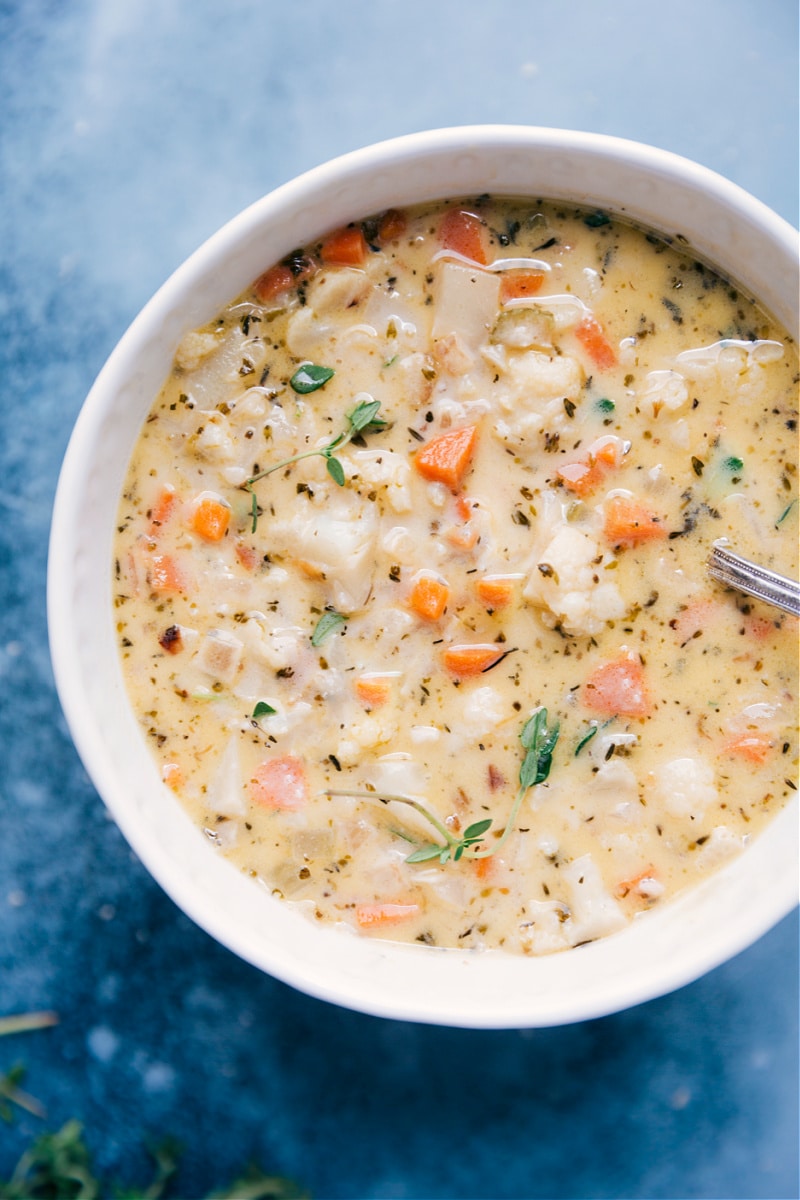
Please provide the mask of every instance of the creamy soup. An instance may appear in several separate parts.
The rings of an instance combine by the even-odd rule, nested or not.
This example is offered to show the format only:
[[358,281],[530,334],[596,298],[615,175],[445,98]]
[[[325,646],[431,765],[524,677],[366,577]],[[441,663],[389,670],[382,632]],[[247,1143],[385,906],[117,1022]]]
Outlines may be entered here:
[[797,622],[708,580],[704,564],[714,539],[727,537],[738,551],[790,576],[797,572],[797,349],[792,339],[732,285],[681,247],[606,214],[538,201],[481,197],[387,212],[337,231],[269,268],[210,324],[185,337],[135,448],[119,510],[114,587],[119,644],[130,699],[162,774],[219,854],[277,898],[345,931],[437,946],[548,954],[608,935],[700,880],[740,852],[797,788]]

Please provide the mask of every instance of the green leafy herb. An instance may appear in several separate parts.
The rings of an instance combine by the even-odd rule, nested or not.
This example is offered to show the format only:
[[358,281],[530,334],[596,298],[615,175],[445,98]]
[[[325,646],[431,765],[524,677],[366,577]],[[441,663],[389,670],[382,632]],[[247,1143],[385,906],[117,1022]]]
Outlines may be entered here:
[[297,394],[309,394],[323,387],[335,374],[334,369],[311,363],[304,363],[293,375],[290,380],[290,385]]
[[46,1114],[43,1106],[37,1099],[26,1092],[20,1087],[26,1072],[23,1063],[17,1063],[5,1074],[0,1076],[0,1119],[6,1122],[11,1122],[13,1118],[12,1104],[39,1118],[44,1118]]
[[[451,859],[457,861],[480,842],[492,823],[491,817],[471,824],[460,838],[455,838],[449,829],[420,801],[408,796],[375,792],[345,791],[327,789],[324,795],[377,800],[384,804],[399,803],[413,808],[430,823],[443,840],[424,844],[405,859],[408,863],[420,863],[438,858],[443,865]],[[414,841],[409,835],[400,834],[405,840]]]
[[610,413],[615,411],[615,403],[611,399],[603,397],[596,402],[596,406],[599,411],[606,413]]
[[355,439],[384,430],[388,423],[378,416],[381,401],[361,401],[346,417],[347,423],[346,428],[324,445],[313,449],[301,452],[268,467],[249,478],[241,487],[251,494],[251,533],[256,533],[259,513],[257,497],[253,486],[260,480],[303,459],[321,455],[326,461],[326,467],[329,474],[339,486],[344,486],[346,479],[341,461],[334,457],[335,452]]
[[574,756],[577,757],[584,748],[592,739],[596,734],[598,730],[598,724],[593,724],[585,731],[578,741],[574,752]]
[[730,456],[725,458],[722,465],[724,469],[732,473],[734,473],[742,470],[744,465],[742,459],[736,456]]
[[584,224],[590,228],[596,228],[601,227],[610,223],[610,216],[599,210],[589,214],[584,219]]
[[408,796],[373,792],[326,790],[325,795],[377,800],[384,804],[399,803],[412,807],[426,819],[441,837],[442,841],[425,843],[404,860],[413,864],[437,860],[443,865],[449,861],[458,862],[462,857],[473,858],[489,857],[498,851],[510,835],[524,797],[529,788],[546,780],[551,770],[553,752],[559,737],[559,723],[548,726],[546,709],[540,706],[526,722],[520,733],[520,740],[526,753],[520,768],[519,789],[503,833],[490,847],[480,847],[485,835],[493,823],[491,818],[483,819],[468,826],[461,838],[455,837],[442,821],[420,801]]
[[277,710],[265,701],[259,701],[255,706],[252,715],[253,719],[257,720],[264,716],[273,715],[275,714]]
[[311,645],[318,648],[333,631],[346,622],[347,618],[344,614],[331,610],[327,610],[320,618],[311,637]]
[[[145,1186],[120,1188],[96,1176],[80,1122],[71,1119],[54,1133],[46,1133],[36,1138],[20,1159],[9,1181],[0,1183],[0,1199],[5,1200],[94,1200],[113,1195],[119,1200],[161,1200],[168,1195],[169,1184],[177,1172],[181,1148],[172,1138],[155,1147],[147,1147],[155,1167],[151,1182]],[[290,1179],[265,1173],[253,1165],[244,1174],[229,1185],[208,1195],[208,1200],[309,1200],[308,1192]]]
[[779,527],[788,516],[794,506],[798,503],[797,498],[794,498],[786,507],[780,515],[775,523],[775,528]]
[[523,748],[526,752],[519,772],[519,789],[501,837],[488,849],[474,851],[472,856],[480,858],[495,854],[503,845],[512,831],[523,800],[529,788],[543,782],[548,778],[552,764],[552,757],[559,735],[560,726],[557,720],[549,727],[547,721],[547,709],[539,706],[525,723],[519,735]]

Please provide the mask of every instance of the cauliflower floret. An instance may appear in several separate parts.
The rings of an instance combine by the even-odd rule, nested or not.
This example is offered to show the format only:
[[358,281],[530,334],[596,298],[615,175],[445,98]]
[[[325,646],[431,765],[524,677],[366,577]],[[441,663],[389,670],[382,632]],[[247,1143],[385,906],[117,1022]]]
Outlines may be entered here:
[[197,331],[193,331],[186,334],[180,343],[176,351],[175,358],[176,365],[181,369],[190,371],[196,369],[202,362],[219,349],[221,343],[218,335],[214,333],[205,333]]
[[640,398],[641,403],[651,405],[655,415],[662,407],[671,412],[675,412],[687,405],[689,398],[689,391],[684,377],[678,372],[671,370],[656,370],[647,374]]
[[573,944],[605,936],[619,929],[627,923],[621,908],[604,886],[600,872],[590,855],[586,854],[573,861],[562,871],[570,890],[569,940]]
[[507,710],[499,693],[489,686],[483,686],[476,689],[469,694],[464,705],[462,727],[466,735],[477,738],[487,735],[507,717]]
[[194,451],[204,459],[218,463],[233,462],[236,456],[236,448],[231,433],[227,417],[222,413],[214,411],[202,411],[199,415],[202,421],[201,429],[192,439]]
[[361,450],[350,453],[349,457],[353,472],[366,482],[377,487],[384,489],[391,509],[397,514],[411,511],[412,507],[409,483],[411,472],[410,463],[400,455],[388,450]]
[[299,627],[265,629],[258,621],[248,622],[247,632],[252,637],[254,648],[266,664],[274,671],[296,668],[303,652],[304,634]]
[[304,565],[304,569],[317,571],[329,584],[334,608],[348,614],[363,606],[371,589],[377,534],[377,517],[372,506],[356,508],[343,503],[336,506],[329,502],[325,509],[313,510],[309,516],[299,514],[284,522],[274,522],[270,529],[271,543],[276,550],[289,554]]
[[[355,268],[343,267],[320,271],[314,278],[306,293],[306,304],[292,313],[287,324],[286,343],[291,353],[299,358],[316,357],[320,352],[333,346],[338,338],[357,322],[355,310],[370,290],[372,285],[366,273]],[[364,326],[374,339],[378,330]]]
[[598,563],[599,545],[587,534],[574,527],[562,524],[538,556],[523,592],[524,597],[548,612],[566,633],[573,636],[592,635],[599,632],[607,621],[618,619],[625,614],[625,603],[615,583],[601,580],[602,563]]
[[714,772],[710,764],[699,758],[682,757],[664,763],[652,778],[654,792],[660,803],[674,816],[700,818],[709,806],[717,800],[718,793],[714,781]]
[[521,408],[527,409],[532,401],[536,402],[569,399],[577,402],[582,388],[584,377],[583,369],[578,360],[568,355],[550,355],[539,350],[532,349],[516,353],[509,353],[506,358],[502,384],[498,386],[499,402],[504,411],[511,413]]
[[536,955],[556,952],[567,948],[570,944],[565,926],[568,916],[568,911],[565,905],[558,901],[542,901],[530,900],[525,907],[531,918],[519,927],[520,939],[524,952]]
[[725,825],[715,826],[707,841],[699,848],[698,855],[704,871],[714,870],[739,853],[747,843],[746,835],[738,836]]

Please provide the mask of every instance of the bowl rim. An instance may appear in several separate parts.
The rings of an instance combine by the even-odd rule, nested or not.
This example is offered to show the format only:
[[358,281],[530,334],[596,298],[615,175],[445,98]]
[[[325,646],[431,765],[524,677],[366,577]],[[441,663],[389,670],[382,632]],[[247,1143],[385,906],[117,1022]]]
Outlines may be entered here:
[[[333,229],[366,182],[382,174],[425,202],[447,194],[431,180],[427,194],[413,169],[451,157],[454,177],[474,171],[476,162],[514,164],[521,154],[548,156],[564,175],[581,163],[587,177],[587,195],[602,195],[594,176],[605,166],[640,174],[654,187],[675,186],[682,196],[713,204],[726,222],[745,221],[769,262],[800,264],[796,230],[759,200],[712,170],[670,152],[609,135],[520,125],[465,125],[404,135],[336,157],[275,188],[228,221],[174,271],[133,320],[102,368],[77,417],[60,473],[53,510],[48,557],[47,608],[50,649],[56,687],[72,738],[87,772],[134,852],[158,883],[190,918],[240,957],[307,994],[373,1015],[448,1025],[490,1028],[549,1026],[598,1017],[662,995],[699,977],[752,944],[798,903],[797,869],[791,856],[797,843],[797,804],[774,817],[781,868],[757,906],[735,905],[745,855],[690,893],[694,897],[722,890],[734,904],[738,919],[719,931],[713,948],[694,943],[668,962],[652,964],[636,981],[618,977],[627,952],[613,953],[626,931],[581,949],[585,965],[576,974],[551,963],[568,955],[533,960],[513,955],[515,963],[529,963],[525,972],[498,963],[497,956],[478,951],[499,981],[497,1002],[474,956],[367,941],[363,953],[352,954],[351,938],[343,940],[340,970],[299,925],[287,935],[307,957],[288,955],[230,924],[227,913],[205,903],[195,869],[154,843],[148,817],[127,801],[131,781],[122,779],[104,733],[104,696],[86,654],[86,632],[80,640],[81,583],[98,579],[79,524],[103,486],[89,499],[98,447],[114,435],[110,418],[115,405],[136,383],[137,364],[157,339],[173,338],[172,351],[183,332],[200,324],[198,304],[185,300],[220,263],[241,257],[240,271],[249,270],[243,248],[253,246],[288,213],[307,211],[308,234],[290,239],[295,246],[325,232],[312,202],[322,194],[338,197],[329,207]],[[791,333],[797,330],[797,313],[784,283],[769,306]],[[685,908],[691,923],[693,902],[679,896],[667,906],[676,921]],[[605,206],[641,222],[636,204],[630,200]],[[601,973],[603,985],[573,989],[584,971]],[[230,295],[216,298],[216,312],[259,272],[251,272]],[[404,972],[421,980],[412,990],[397,986]],[[573,984],[572,994],[547,983],[547,976]],[[463,996],[466,983],[479,989],[474,1004]],[[509,990],[532,978],[534,988],[515,995]],[[648,914],[648,929],[658,931],[661,913]],[[120,432],[117,456],[127,446],[126,465],[132,446]],[[755,865],[762,836],[745,853]],[[631,945],[646,947],[640,924]],[[535,194],[556,198],[562,194],[557,187]],[[761,876],[769,878],[769,863],[760,863]],[[111,595],[110,557],[107,564],[108,599]],[[350,220],[375,208],[351,211]],[[112,709],[120,700],[113,687]],[[322,932],[300,918],[318,937]]]

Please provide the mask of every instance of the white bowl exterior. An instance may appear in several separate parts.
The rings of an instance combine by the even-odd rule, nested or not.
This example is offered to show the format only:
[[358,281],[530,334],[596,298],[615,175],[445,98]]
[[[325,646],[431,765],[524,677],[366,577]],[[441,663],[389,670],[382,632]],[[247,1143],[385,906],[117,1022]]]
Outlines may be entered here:
[[167,375],[178,342],[185,332],[209,320],[272,262],[337,225],[375,211],[436,198],[486,192],[558,198],[618,211],[663,232],[687,238],[694,252],[714,262],[763,303],[793,334],[798,327],[798,259],[796,231],[740,188],[701,167],[661,151],[604,136],[524,127],[483,127],[444,130],[397,139],[335,160],[285,185],[244,211],[199,249],[167,282],[134,322],[103,369],[78,418],[59,481],[51,533],[48,596],[51,650],[59,694],[75,743],[94,783],[138,857],[180,907],[218,940],[255,965],[310,994],[376,1015],[470,1027],[540,1027],[596,1017],[664,993],[699,976],[752,943],[797,903],[798,805],[785,809],[745,853],[699,887],[608,938],[575,951],[541,958],[401,946],[316,926],[256,886],[215,853],[162,782],[127,701],[121,673],[111,601],[111,561],[117,503],[130,456],[144,418]]

